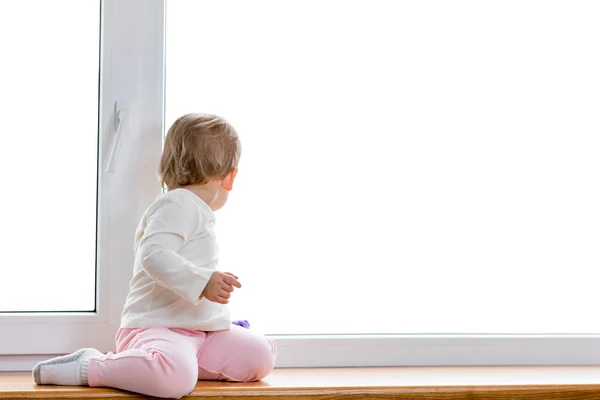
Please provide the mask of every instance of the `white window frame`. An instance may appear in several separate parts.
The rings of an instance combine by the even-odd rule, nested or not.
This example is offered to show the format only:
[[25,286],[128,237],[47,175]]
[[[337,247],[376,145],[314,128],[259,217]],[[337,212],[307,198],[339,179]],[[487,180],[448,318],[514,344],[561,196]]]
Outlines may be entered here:
[[[29,370],[35,362],[52,354],[63,354],[82,347],[96,347],[103,351],[114,351],[113,335],[118,327],[122,305],[126,294],[133,261],[132,236],[142,212],[160,192],[155,171],[162,147],[164,82],[164,36],[165,0],[104,0],[102,15],[102,65],[100,121],[98,253],[98,275],[97,312],[72,314],[0,315],[0,370]],[[384,366],[500,365],[600,365],[600,335],[296,335],[274,336],[279,346],[278,367]],[[114,105],[116,101],[124,112],[123,138],[114,173],[106,173],[106,162],[114,134]],[[387,305],[393,318],[393,308],[402,309],[400,305]]]

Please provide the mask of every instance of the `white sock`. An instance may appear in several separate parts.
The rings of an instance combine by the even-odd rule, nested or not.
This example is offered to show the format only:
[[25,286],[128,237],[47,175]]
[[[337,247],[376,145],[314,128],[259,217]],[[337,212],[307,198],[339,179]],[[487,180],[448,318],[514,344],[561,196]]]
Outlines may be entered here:
[[103,354],[95,349],[86,348],[65,356],[55,358],[38,363],[32,371],[35,383],[39,385],[46,384],[76,386],[84,386],[88,385],[88,368],[89,362],[92,356],[100,356]]

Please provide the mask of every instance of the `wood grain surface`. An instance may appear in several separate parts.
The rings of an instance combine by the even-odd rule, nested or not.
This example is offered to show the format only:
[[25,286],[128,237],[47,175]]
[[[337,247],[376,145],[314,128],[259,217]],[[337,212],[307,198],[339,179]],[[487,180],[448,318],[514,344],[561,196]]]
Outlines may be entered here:
[[[600,367],[469,367],[371,368],[278,369],[263,381],[252,383],[198,382],[196,389],[186,398],[235,399],[267,399],[298,400],[303,399],[326,400],[383,399],[430,400],[446,399],[459,400],[521,400],[554,400],[558,399],[585,400],[600,399]],[[113,389],[51,386],[35,386],[29,373],[0,373],[0,399],[105,399],[145,398],[139,395]]]

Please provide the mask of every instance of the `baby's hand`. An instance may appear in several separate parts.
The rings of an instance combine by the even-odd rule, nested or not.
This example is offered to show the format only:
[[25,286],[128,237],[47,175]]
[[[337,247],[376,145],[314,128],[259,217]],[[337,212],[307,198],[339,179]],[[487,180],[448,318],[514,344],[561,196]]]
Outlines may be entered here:
[[212,275],[200,297],[203,297],[213,302],[224,304],[228,304],[231,294],[234,290],[234,287],[241,288],[241,284],[237,279],[238,277],[230,273],[224,273],[217,271],[212,274]]

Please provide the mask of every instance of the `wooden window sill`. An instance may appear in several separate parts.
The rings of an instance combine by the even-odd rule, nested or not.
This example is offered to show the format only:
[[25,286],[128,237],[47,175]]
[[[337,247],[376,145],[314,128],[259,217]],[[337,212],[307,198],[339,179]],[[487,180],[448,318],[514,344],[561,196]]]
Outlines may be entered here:
[[[311,399],[343,400],[356,399],[398,399],[425,400],[444,399],[463,400],[488,399],[492,400],[509,399],[530,399],[543,400],[566,399],[600,399],[600,367],[592,366],[576,367],[455,367],[333,368],[277,369],[262,382],[250,383],[198,382],[196,389],[186,398],[235,399],[251,399],[266,398],[288,400]],[[143,398],[138,395],[113,389],[51,386],[35,386],[29,373],[0,373],[0,399],[114,399]]]

